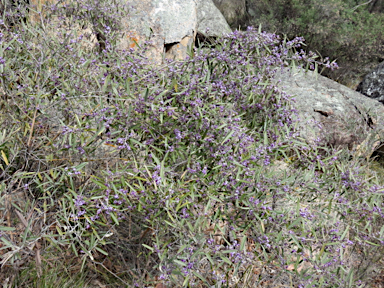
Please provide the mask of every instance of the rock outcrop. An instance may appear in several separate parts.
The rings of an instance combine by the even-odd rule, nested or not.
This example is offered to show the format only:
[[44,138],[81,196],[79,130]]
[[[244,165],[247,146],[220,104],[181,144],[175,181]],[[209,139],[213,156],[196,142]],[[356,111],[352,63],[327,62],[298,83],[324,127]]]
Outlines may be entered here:
[[[128,0],[128,15],[121,20],[121,29],[119,39],[118,48],[122,50],[137,49],[146,43],[149,43],[146,52],[146,56],[153,62],[159,64],[163,62],[164,58],[173,59],[185,59],[194,44],[197,33],[199,32],[203,35],[217,37],[231,32],[231,29],[223,16],[213,3],[212,0]],[[44,5],[48,6],[59,2],[56,0],[30,0],[34,8],[33,10],[41,11],[44,16]],[[99,35],[100,27],[87,27],[93,30],[93,34],[97,34],[100,46],[104,35]],[[34,12],[30,12],[30,18],[31,22],[35,22],[40,21],[40,16]]]
[[372,71],[366,75],[362,81],[358,86],[356,90],[357,91],[369,97],[377,100],[383,103],[384,103],[384,62],[382,62]]
[[232,31],[226,20],[219,10],[211,0],[198,0],[197,11],[197,18],[198,24],[197,31],[205,36],[209,36],[214,37],[221,36],[225,34],[231,33]]
[[[298,112],[300,120],[299,125],[301,136],[311,142],[320,140],[320,143],[327,146],[355,149],[360,144],[368,139],[376,140],[371,136],[380,133],[382,121],[384,117],[384,106],[376,100],[368,98],[361,94],[351,89],[325,77],[317,74],[311,71],[306,72],[297,70],[295,71],[285,71],[277,74],[275,80],[280,81],[278,85],[284,92],[295,97],[293,104]],[[368,146],[373,148],[370,143]]]
[[129,16],[122,20],[122,30],[123,34],[119,46],[120,49],[125,49],[134,48],[138,45],[141,45],[147,41],[151,43],[147,55],[152,60],[157,63],[161,63],[164,57],[182,59],[187,56],[188,47],[193,45],[197,29],[197,3],[193,0],[131,0]]
[[195,40],[196,34],[200,33],[207,36],[219,36],[231,32],[231,29],[223,16],[213,3],[212,0],[140,0],[132,0],[132,9],[129,17],[123,20],[123,29],[124,33],[120,47],[125,49],[134,47],[149,40],[152,48],[149,51],[149,58],[154,60],[156,63],[160,63],[163,57],[170,59],[185,59]]
[[235,26],[238,20],[244,17],[246,13],[246,1],[244,0],[213,0],[214,3],[223,15],[230,26]]

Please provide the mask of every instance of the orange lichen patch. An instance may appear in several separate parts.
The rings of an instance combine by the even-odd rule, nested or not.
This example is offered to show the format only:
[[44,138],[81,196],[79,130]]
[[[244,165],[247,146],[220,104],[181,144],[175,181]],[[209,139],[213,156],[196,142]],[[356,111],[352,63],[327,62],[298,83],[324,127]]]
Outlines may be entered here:
[[127,37],[129,42],[129,46],[130,48],[134,48],[138,46],[139,46],[140,38],[137,34],[137,33],[130,31],[131,32],[127,33]]
[[130,40],[134,43],[130,43],[129,46],[131,48],[133,48],[137,46],[138,45],[137,42],[138,44],[138,39],[136,38],[131,38]]
[[191,43],[193,40],[191,36],[187,36],[183,38],[180,42],[180,44],[184,46],[184,47],[188,47],[186,46],[191,45]]
[[186,58],[187,54],[188,47],[189,47],[194,44],[193,43],[194,39],[190,36],[187,36],[180,40],[182,41],[172,44],[167,44],[165,57],[168,59],[177,60],[182,60]]

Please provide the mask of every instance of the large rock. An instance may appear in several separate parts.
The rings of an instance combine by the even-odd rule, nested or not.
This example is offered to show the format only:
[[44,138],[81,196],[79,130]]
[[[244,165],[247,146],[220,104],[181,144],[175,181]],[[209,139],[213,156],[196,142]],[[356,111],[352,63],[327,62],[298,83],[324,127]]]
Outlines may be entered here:
[[[164,58],[177,59],[185,59],[194,43],[198,31],[204,35],[209,28],[208,36],[220,36],[231,32],[231,29],[223,16],[213,3],[212,0],[120,0],[124,3],[127,3],[129,7],[129,14],[121,20],[121,33],[118,48],[122,50],[137,49],[146,43],[150,43],[146,52],[146,56],[153,62],[159,64],[163,62]],[[30,0],[35,10],[44,12],[44,5],[48,6],[54,3],[58,3],[58,0]],[[30,20],[33,22],[39,21],[40,17],[37,13],[30,12]],[[98,31],[100,27],[93,27],[93,34],[97,34],[99,42],[102,42],[103,37]]]
[[221,12],[227,21],[229,25],[236,25],[237,21],[245,16],[246,12],[246,1],[244,0],[213,0],[213,1],[216,6]]
[[[285,70],[284,72],[278,73],[275,79],[280,81],[278,85],[288,94],[294,96],[295,100],[294,105],[298,112],[300,118],[299,127],[302,137],[311,142],[315,142],[318,138],[322,144],[327,146],[338,147],[353,149],[363,142],[367,140],[367,137],[373,141],[372,135],[378,135],[382,129],[382,122],[384,115],[384,106],[376,100],[368,98],[361,94],[353,90],[334,81],[310,71],[306,72],[295,70],[294,72]],[[373,143],[369,143],[368,146],[372,147]]]
[[134,48],[136,43],[141,44],[148,40],[153,44],[148,56],[156,62],[160,63],[163,57],[170,59],[185,59],[189,50],[194,43],[197,32],[207,36],[220,36],[232,32],[228,24],[223,16],[215,6],[211,0],[132,0],[132,9],[129,17],[123,20],[124,34],[120,48]]
[[375,69],[366,75],[362,81],[358,86],[356,90],[361,93],[369,97],[377,100],[383,103],[384,103],[384,62],[380,63]]
[[197,9],[198,13],[197,16],[198,24],[197,31],[202,34],[206,36],[215,36],[213,37],[221,36],[225,34],[231,33],[232,31],[226,20],[219,10],[211,0],[198,0],[198,4]]
[[131,0],[129,3],[131,7],[129,15],[122,20],[122,25],[123,33],[119,48],[124,49],[135,48],[138,43],[139,47],[147,41],[151,42],[149,50],[147,52],[147,56],[156,63],[161,63],[165,54],[169,57],[182,59],[186,57],[188,49],[194,42],[197,29],[197,3],[193,0]]

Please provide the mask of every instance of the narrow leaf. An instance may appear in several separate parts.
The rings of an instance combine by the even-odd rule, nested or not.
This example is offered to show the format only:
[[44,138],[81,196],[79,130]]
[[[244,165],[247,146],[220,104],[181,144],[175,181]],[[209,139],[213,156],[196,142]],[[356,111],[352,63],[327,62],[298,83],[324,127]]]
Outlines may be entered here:
[[9,165],[8,159],[7,159],[6,155],[3,150],[1,150],[1,154],[3,159],[7,166],[8,165]]

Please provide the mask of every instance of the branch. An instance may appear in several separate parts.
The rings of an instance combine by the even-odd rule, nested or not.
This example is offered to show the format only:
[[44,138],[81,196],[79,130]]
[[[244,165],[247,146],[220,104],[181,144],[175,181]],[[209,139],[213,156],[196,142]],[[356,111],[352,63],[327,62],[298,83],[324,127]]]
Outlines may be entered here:
[[358,5],[353,8],[352,7],[352,11],[354,11],[359,7],[363,5],[366,5],[372,2],[374,0],[370,0],[366,2]]

